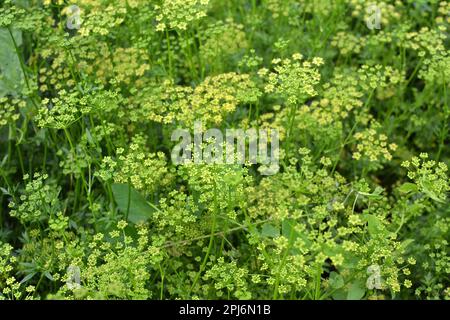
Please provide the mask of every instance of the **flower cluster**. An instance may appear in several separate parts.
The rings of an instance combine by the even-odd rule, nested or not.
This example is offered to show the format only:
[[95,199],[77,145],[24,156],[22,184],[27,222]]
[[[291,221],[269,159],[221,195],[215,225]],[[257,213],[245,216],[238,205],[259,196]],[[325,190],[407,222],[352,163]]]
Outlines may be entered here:
[[143,96],[152,99],[149,101],[143,101],[144,116],[156,122],[167,123],[179,122],[191,127],[196,119],[201,119],[206,123],[219,124],[223,121],[227,114],[234,112],[239,104],[255,102],[260,94],[259,90],[250,78],[250,76],[245,74],[227,73],[211,77],[208,77],[194,89],[190,87],[176,86],[170,81],[163,83],[163,88],[157,89],[157,92],[153,91],[148,92],[154,97]]
[[19,108],[23,108],[26,104],[26,102],[22,100],[18,99],[13,99],[11,100],[5,97],[1,98],[0,99],[0,127],[5,126],[10,123],[12,123],[11,124],[19,119],[19,113],[17,112]]
[[391,153],[397,149],[397,145],[393,143],[389,144],[387,136],[379,132],[381,126],[377,123],[373,123],[371,127],[361,132],[354,133],[354,138],[356,141],[356,150],[353,154],[353,158],[357,160],[365,159],[371,162],[382,161],[386,160],[388,161],[392,159]]
[[79,120],[82,116],[94,113],[99,113],[103,114],[113,112],[118,106],[118,102],[119,98],[117,93],[107,91],[93,92],[87,95],[82,96],[81,91],[74,91],[68,92],[64,90],[59,91],[59,96],[51,99],[45,99],[41,102],[45,105],[39,109],[39,114],[35,117],[40,127],[47,127],[59,129],[63,129],[67,128]]
[[130,183],[135,188],[143,191],[147,193],[153,193],[158,187],[168,185],[171,181],[171,175],[166,165],[166,159],[164,154],[160,152],[156,153],[145,152],[145,144],[141,137],[136,137],[127,149],[119,148],[116,151],[116,157],[107,157],[103,158],[101,168],[97,175],[102,179],[106,181],[113,181],[117,183]]
[[414,181],[418,191],[422,192],[428,197],[436,201],[443,202],[447,199],[447,194],[450,190],[450,184],[447,172],[448,172],[448,168],[446,164],[441,162],[437,163],[432,160],[428,160],[428,154],[423,153],[418,157],[414,157],[410,160],[403,162],[402,166],[408,169],[408,177]]
[[101,10],[93,10],[79,18],[82,18],[82,22],[78,31],[81,37],[86,37],[90,35],[94,35],[107,36],[111,31],[113,29],[121,25],[125,18],[126,14],[126,10],[125,6],[121,7],[110,5],[105,8],[101,8]]
[[296,104],[300,104],[305,101],[308,97],[312,97],[318,95],[315,86],[320,82],[320,75],[318,68],[324,63],[323,59],[317,57],[310,61],[302,61],[303,57],[299,52],[292,55],[292,59],[276,59],[272,60],[274,67],[272,72],[266,69],[260,69],[259,74],[267,79],[267,83],[265,86],[265,92],[270,94],[273,93],[280,95],[285,98],[288,105]]
[[161,5],[155,6],[157,23],[156,30],[160,31],[164,31],[167,29],[186,30],[188,26],[195,21],[205,17],[208,8],[209,0],[163,0]]
[[248,47],[248,43],[246,39],[246,33],[243,31],[244,25],[234,23],[232,19],[228,19],[224,22],[219,22],[211,26],[206,32],[200,48],[200,56],[206,63],[211,64],[224,61],[222,60],[236,54]]
[[[441,299],[450,299],[449,147],[449,1],[283,0],[243,1],[173,0],[78,0],[75,7],[64,0],[22,1],[4,0],[0,9],[0,272],[0,299]],[[257,164],[253,163],[252,139],[247,131],[245,141],[235,136],[233,146],[207,136],[229,129],[278,132],[277,151],[270,137],[266,148],[280,155],[275,167],[261,163],[264,144],[259,138]],[[183,138],[185,157],[193,153],[192,161],[176,162],[174,140],[180,129],[195,141]],[[370,27],[371,20],[380,18],[380,29]],[[241,145],[249,157],[240,158]],[[230,163],[231,149],[237,162]]]
[[8,205],[11,209],[10,215],[18,219],[23,223],[37,223],[42,220],[57,214],[60,208],[60,204],[58,198],[60,191],[58,187],[46,183],[48,176],[47,174],[43,174],[35,173],[32,180],[28,175],[24,177],[24,181],[28,181],[18,203],[12,202]]
[[368,10],[372,7],[380,11],[380,17],[381,19],[380,24],[383,26],[388,26],[402,19],[402,15],[404,8],[402,1],[395,0],[391,1],[376,1],[356,0],[350,0],[350,5],[353,7],[352,14],[353,17],[359,17],[365,19],[362,21],[368,21],[375,12]]

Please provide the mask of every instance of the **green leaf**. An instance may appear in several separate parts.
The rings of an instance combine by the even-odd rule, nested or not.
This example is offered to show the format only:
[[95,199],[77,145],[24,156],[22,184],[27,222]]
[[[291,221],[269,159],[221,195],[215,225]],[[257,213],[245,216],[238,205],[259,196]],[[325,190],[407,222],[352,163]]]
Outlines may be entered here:
[[[24,87],[24,77],[19,59],[16,52],[15,47],[8,29],[4,28],[0,28],[0,98],[8,94],[16,95],[17,93],[21,92]],[[13,30],[12,33],[18,47],[22,44],[22,34],[20,30]]]
[[95,143],[93,138],[91,134],[89,129],[87,127],[86,129],[86,136],[88,141],[90,145],[95,146]]
[[403,241],[398,249],[399,252],[403,252],[411,243],[415,241],[414,239],[407,239]]
[[372,194],[372,195],[377,196],[382,194],[384,190],[382,187],[378,186],[377,186]]
[[444,204],[445,200],[438,197],[434,191],[432,191],[432,183],[429,181],[423,181],[422,184],[422,190],[427,196],[433,200]]
[[370,198],[370,197],[375,198],[381,198],[381,195],[384,190],[384,189],[378,186],[377,186],[373,192],[372,193],[362,192],[358,192],[359,194]]
[[343,287],[345,283],[343,277],[339,274],[333,271],[333,272],[330,273],[329,282],[330,286],[335,289],[338,289]]
[[[295,222],[294,220],[290,219],[284,219],[282,223],[282,235],[288,239],[290,239],[291,236],[293,236],[294,240],[298,235],[297,231],[296,233],[293,226]],[[291,233],[293,232],[294,234],[292,235]]]
[[379,219],[379,218],[374,215],[367,214],[363,216],[368,223],[368,229],[369,233],[371,236],[375,236],[383,232],[384,230],[383,224],[382,223]]
[[416,184],[407,182],[408,183],[405,183],[397,189],[402,193],[406,193],[417,192],[418,190],[418,188]]
[[276,227],[271,224],[267,223],[262,226],[261,235],[264,237],[276,238],[277,237],[280,235],[280,231],[279,228]]
[[36,272],[33,272],[29,274],[24,277],[20,282],[20,284],[22,284],[28,281],[33,278],[36,274]]
[[346,300],[347,296],[347,292],[346,292],[345,288],[341,288],[336,290],[332,293],[332,298],[335,300]]
[[347,300],[359,300],[363,298],[365,294],[366,290],[362,284],[360,282],[356,281],[352,283],[351,282],[347,295]]
[[52,276],[49,271],[45,271],[44,274],[44,276],[50,280],[51,281],[55,281],[53,277]]
[[342,265],[343,268],[351,270],[352,269],[356,269],[358,265],[359,261],[359,259],[353,255],[347,253],[346,255],[344,252],[344,261]]
[[133,188],[127,184],[113,184],[112,189],[114,196],[115,200],[120,211],[126,214],[128,210],[128,220],[134,223],[138,223],[149,219],[155,210],[148,204],[143,196],[137,191]]

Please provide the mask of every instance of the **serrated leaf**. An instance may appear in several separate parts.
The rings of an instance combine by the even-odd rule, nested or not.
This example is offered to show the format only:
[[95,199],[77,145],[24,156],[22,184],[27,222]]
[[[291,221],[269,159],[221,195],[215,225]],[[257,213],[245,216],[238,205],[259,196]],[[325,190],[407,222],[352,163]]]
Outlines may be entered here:
[[280,235],[280,231],[279,228],[276,227],[269,223],[267,223],[263,225],[261,231],[261,235],[264,237],[275,238],[279,236]]
[[128,220],[134,223],[142,222],[147,220],[153,215],[154,209],[149,205],[147,203],[144,197],[137,191],[133,188],[127,184],[113,184],[112,189],[115,200],[120,211],[125,214],[126,214],[128,210]]

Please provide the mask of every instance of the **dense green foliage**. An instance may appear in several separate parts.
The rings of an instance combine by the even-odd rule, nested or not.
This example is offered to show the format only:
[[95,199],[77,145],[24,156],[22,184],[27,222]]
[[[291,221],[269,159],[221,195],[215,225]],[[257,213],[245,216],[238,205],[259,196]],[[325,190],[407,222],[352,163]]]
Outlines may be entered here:
[[[74,3],[62,0],[7,0],[0,5],[0,299],[450,299],[450,232],[449,171],[450,151],[449,118],[450,60],[448,42],[450,5],[447,1],[281,0],[79,0]],[[173,165],[171,133],[179,127],[192,129],[195,120],[202,120],[205,126],[221,128],[271,128],[280,131],[280,171],[273,175],[261,175],[261,165],[199,164]],[[368,28],[366,7],[375,1],[381,11],[381,29]],[[80,21],[68,6],[77,4]]]

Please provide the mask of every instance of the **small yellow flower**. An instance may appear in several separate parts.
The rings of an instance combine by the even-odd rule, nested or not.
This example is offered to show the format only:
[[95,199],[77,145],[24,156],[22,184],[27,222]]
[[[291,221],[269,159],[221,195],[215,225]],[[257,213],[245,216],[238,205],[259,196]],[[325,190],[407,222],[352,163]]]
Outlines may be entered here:
[[295,60],[301,60],[303,57],[303,55],[299,53],[295,53],[292,55],[292,59]]
[[118,229],[122,229],[121,230],[125,229],[128,224],[125,220],[120,220],[122,221],[119,221],[117,225]]

